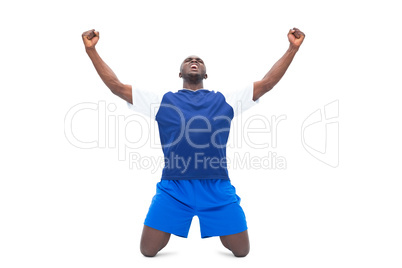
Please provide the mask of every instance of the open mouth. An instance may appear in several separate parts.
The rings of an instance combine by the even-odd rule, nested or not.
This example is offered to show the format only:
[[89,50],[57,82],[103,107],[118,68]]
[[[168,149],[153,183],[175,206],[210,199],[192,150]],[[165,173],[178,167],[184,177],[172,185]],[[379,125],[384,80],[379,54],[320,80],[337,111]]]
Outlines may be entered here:
[[198,68],[199,67],[195,64],[193,64],[189,67],[193,70],[197,70]]

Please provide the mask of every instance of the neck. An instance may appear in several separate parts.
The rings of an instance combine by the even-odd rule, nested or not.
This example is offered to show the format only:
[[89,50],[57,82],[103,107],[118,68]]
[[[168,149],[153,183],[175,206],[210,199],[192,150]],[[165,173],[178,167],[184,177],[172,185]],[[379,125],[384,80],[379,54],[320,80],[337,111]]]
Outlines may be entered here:
[[201,81],[197,83],[189,83],[188,81],[184,81],[183,84],[183,88],[188,89],[195,91],[199,89],[203,89],[203,82]]

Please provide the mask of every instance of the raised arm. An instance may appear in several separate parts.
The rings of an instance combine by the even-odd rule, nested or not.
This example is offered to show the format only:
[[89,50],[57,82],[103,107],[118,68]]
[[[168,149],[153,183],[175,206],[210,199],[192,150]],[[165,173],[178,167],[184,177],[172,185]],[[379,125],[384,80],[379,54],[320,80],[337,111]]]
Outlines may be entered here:
[[263,79],[254,83],[253,99],[254,101],[258,99],[275,86],[280,80],[287,70],[305,37],[305,34],[298,29],[294,28],[289,31],[288,37],[290,44],[288,49],[284,55],[276,62],[270,70],[263,78]]
[[95,46],[99,39],[99,33],[93,29],[85,32],[81,35],[85,46],[86,51],[92,62],[95,68],[102,80],[111,91],[116,95],[132,104],[132,86],[120,82],[115,74],[111,69],[102,59],[99,55],[95,48]]

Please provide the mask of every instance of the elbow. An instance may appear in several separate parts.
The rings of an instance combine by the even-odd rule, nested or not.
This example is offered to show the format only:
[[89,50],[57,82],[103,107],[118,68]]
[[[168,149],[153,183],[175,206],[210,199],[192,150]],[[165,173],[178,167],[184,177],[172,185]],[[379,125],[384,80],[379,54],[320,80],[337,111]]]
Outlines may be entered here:
[[120,83],[110,87],[109,88],[113,94],[132,104],[132,98],[131,85],[127,85]]
[[120,82],[118,81],[114,81],[109,84],[107,84],[108,88],[110,89],[113,94],[118,95],[122,90],[124,85]]
[[113,94],[117,95],[121,94],[121,93],[123,90],[124,85],[121,82],[117,81],[112,81],[106,84],[107,86]]
[[271,89],[276,85],[269,82],[264,82],[262,85],[262,95],[263,95],[271,90]]
[[270,81],[264,81],[263,85],[263,89],[264,93],[266,93],[272,89],[275,85],[275,83],[273,83]]
[[114,87],[109,87],[110,90],[113,94],[118,96],[120,92],[120,90],[118,88]]
[[255,101],[259,99],[261,97],[266,93],[271,90],[274,86],[273,84],[268,82],[265,80],[260,80],[262,81],[255,82],[254,85],[254,89],[253,100]]

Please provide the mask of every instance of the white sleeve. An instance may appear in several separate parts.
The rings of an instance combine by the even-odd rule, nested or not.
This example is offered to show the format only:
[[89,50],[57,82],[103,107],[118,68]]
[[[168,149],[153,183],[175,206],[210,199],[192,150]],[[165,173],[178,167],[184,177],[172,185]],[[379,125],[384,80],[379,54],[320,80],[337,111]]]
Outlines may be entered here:
[[147,116],[152,117],[154,118],[159,109],[162,98],[162,95],[152,91],[147,91],[132,87],[132,100],[133,104],[127,102],[128,108],[132,110],[140,113]]
[[234,116],[241,114],[241,113],[259,103],[259,99],[255,101],[253,101],[253,99],[254,83],[250,83],[241,89],[240,90],[230,91],[225,94],[224,95],[227,103],[233,108],[234,112]]

